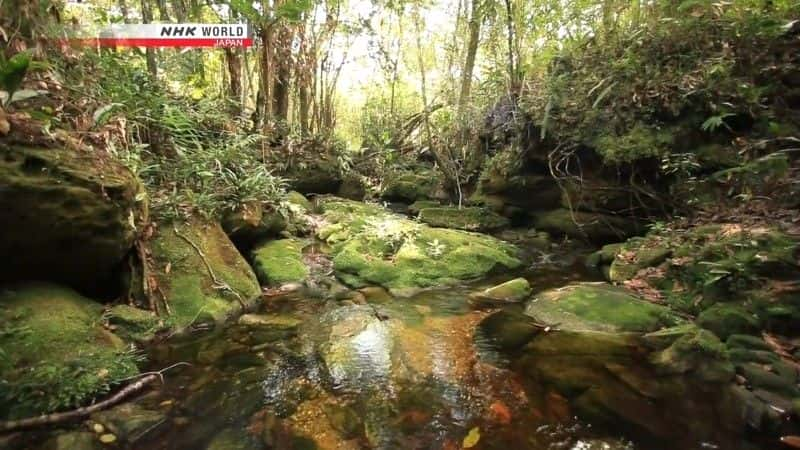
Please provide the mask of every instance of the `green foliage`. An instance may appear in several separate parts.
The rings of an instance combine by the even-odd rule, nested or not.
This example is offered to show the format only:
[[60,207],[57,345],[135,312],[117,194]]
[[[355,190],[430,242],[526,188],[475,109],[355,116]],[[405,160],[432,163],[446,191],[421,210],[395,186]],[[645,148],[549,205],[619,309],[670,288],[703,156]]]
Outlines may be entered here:
[[206,98],[199,100],[172,95],[152,79],[140,65],[120,55],[86,56],[87,62],[80,71],[66,71],[79,82],[85,82],[88,70],[95,70],[99,75],[97,82],[83,87],[103,103],[94,114],[106,120],[115,115],[123,115],[127,118],[128,134],[141,144],[131,146],[124,142],[111,143],[112,149],[147,186],[154,214],[166,219],[186,217],[195,212],[208,217],[215,217],[244,203],[257,202],[277,204],[284,192],[284,181],[270,172],[261,149],[266,140],[265,136],[245,131],[245,124],[219,112],[226,110],[225,100]]
[[622,135],[608,134],[601,134],[594,142],[596,150],[606,161],[615,163],[628,162],[651,157],[659,157],[668,152],[673,141],[674,137],[670,129],[658,129],[637,123],[634,127]]
[[29,52],[21,52],[16,54],[7,60],[4,57],[2,52],[0,52],[0,90],[6,91],[10,99],[21,84],[27,72],[31,61]]

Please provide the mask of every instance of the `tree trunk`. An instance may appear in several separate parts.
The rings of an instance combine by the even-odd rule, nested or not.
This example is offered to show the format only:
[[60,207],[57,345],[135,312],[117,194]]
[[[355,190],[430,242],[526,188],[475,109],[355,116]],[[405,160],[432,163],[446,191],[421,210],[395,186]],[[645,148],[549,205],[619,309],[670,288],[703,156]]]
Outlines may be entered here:
[[[146,63],[147,69],[153,78],[157,78],[157,63],[155,49],[149,46],[146,50]],[[143,23],[147,24],[152,22],[152,12],[149,0],[141,0],[142,14]]]
[[507,33],[508,53],[508,66],[510,85],[512,91],[516,89],[517,81],[517,76],[514,57],[514,38],[513,15],[511,0],[505,0]]
[[462,74],[461,86],[458,104],[459,116],[463,117],[470,96],[472,79],[480,35],[480,27],[481,23],[480,10],[480,0],[472,0],[471,14],[468,25],[469,33],[469,39],[467,49],[466,58],[463,69]]
[[238,49],[230,48],[225,48],[224,51],[229,80],[229,98],[231,99],[233,106],[233,115],[237,115],[241,113],[242,99],[242,86],[241,82],[242,78],[242,66],[240,56]]
[[288,118],[289,99],[291,78],[291,62],[292,56],[291,52],[292,36],[292,31],[288,25],[279,25],[275,47],[275,53],[276,57],[275,66],[275,75],[273,87],[273,116],[276,121],[286,123]]

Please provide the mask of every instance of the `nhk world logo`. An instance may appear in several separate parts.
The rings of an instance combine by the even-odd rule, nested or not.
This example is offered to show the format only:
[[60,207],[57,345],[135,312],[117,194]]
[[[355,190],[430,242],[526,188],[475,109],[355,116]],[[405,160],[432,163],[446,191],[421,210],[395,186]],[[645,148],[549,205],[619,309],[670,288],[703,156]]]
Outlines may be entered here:
[[78,40],[87,45],[98,45],[102,47],[251,47],[252,39],[248,33],[248,26],[244,24],[210,24],[188,23],[186,24],[117,24],[102,29],[97,37],[80,38]]

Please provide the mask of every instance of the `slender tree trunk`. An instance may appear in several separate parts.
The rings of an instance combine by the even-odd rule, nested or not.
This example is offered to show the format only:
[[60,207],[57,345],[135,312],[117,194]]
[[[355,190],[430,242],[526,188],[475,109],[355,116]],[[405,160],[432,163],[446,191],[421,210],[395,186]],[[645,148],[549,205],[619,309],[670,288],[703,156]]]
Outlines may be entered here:
[[242,109],[242,67],[239,49],[229,48],[225,48],[224,52],[229,81],[229,97],[233,104],[233,114],[236,115],[240,114]]
[[168,11],[167,7],[166,0],[157,0],[157,4],[159,11],[160,20],[163,22],[168,22],[171,20]]
[[129,11],[128,7],[127,2],[126,0],[118,0],[118,6],[122,15],[123,21],[123,23],[127,23],[126,24],[130,23]]
[[470,97],[472,79],[480,35],[480,27],[481,23],[480,10],[480,0],[472,0],[471,15],[468,25],[469,33],[469,38],[465,62],[462,72],[462,76],[460,92],[458,103],[459,116],[463,116]]
[[514,32],[513,19],[512,0],[505,0],[507,33],[508,53],[508,67],[510,84],[512,91],[516,89],[517,81],[517,75],[514,57]]
[[258,103],[257,109],[261,112],[257,120],[262,124],[262,129],[265,133],[269,131],[271,120],[271,90],[272,72],[271,68],[272,58],[272,34],[271,27],[267,26],[263,26],[260,30],[261,41],[260,74],[260,83],[257,103]]
[[[149,46],[146,50],[146,68],[153,78],[157,77],[157,62],[155,49]],[[141,0],[142,14],[143,23],[146,24],[151,23],[153,19],[151,7],[149,0]]]

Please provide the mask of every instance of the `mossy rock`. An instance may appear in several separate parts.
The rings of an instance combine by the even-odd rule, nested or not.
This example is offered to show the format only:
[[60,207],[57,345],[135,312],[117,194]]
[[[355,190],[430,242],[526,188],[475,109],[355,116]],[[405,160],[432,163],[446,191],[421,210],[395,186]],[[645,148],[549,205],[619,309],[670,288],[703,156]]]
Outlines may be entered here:
[[507,303],[511,303],[523,301],[531,294],[532,290],[528,281],[524,278],[516,278],[489,288],[477,293],[470,295],[470,302],[479,305],[495,305]]
[[259,281],[265,285],[278,285],[297,282],[302,282],[309,276],[309,270],[303,259],[302,250],[305,244],[301,239],[290,238],[265,242],[257,246],[252,252],[253,266]]
[[634,234],[640,229],[639,225],[634,219],[605,214],[580,211],[571,211],[567,209],[557,209],[534,214],[533,224],[535,228],[559,235],[564,235],[578,239],[584,239],[594,243],[604,243],[621,240]]
[[760,331],[759,320],[751,313],[741,306],[729,304],[716,304],[705,310],[697,317],[696,322],[700,327],[710,330],[721,339],[726,339],[730,336],[736,334],[755,334]]
[[575,183],[569,182],[563,183],[560,204],[562,208],[571,208],[576,210],[592,212],[621,212],[630,209],[632,205],[638,204],[635,199],[629,188],[620,185],[606,184],[599,180],[593,181],[585,181],[581,183]]
[[363,200],[367,194],[367,185],[363,177],[353,172],[348,172],[343,176],[343,180],[336,194],[337,196],[348,199],[359,201]]
[[440,202],[435,200],[418,200],[408,206],[408,213],[415,216],[419,215],[420,211],[427,208],[437,208],[442,206]]
[[137,233],[135,225],[147,216],[146,197],[140,183],[132,173],[119,162],[109,157],[100,157],[95,153],[66,149],[11,147],[0,144],[0,208],[3,212],[3,219],[0,223],[0,255],[15,255],[0,262],[0,282],[10,282],[29,279],[54,281],[71,286],[83,292],[106,295],[119,287],[115,273],[132,246]]
[[337,160],[333,156],[326,154],[313,154],[313,159],[307,158],[304,161],[294,162],[277,174],[287,179],[288,189],[305,194],[336,194],[339,190],[342,184],[342,176]]
[[108,392],[118,381],[137,374],[137,359],[127,348],[122,340],[103,327],[103,306],[86,298],[67,288],[51,284],[37,283],[9,287],[0,292],[0,386],[0,417],[16,418],[78,407]]
[[508,219],[484,208],[476,207],[433,207],[421,209],[419,213],[419,220],[431,226],[472,231],[489,231],[507,227],[510,223]]
[[287,221],[277,210],[271,207],[266,208],[260,204],[256,203],[248,203],[241,206],[235,210],[227,212],[223,217],[221,224],[224,230],[232,240],[238,245],[247,247],[259,240],[265,239],[270,236],[275,236],[287,228]]
[[141,342],[149,341],[155,337],[158,332],[166,329],[166,323],[153,312],[144,310],[127,305],[115,305],[106,311],[109,324],[117,328],[114,332],[127,340]]
[[391,201],[397,201],[411,203],[421,199],[433,199],[443,197],[441,190],[441,178],[435,171],[431,170],[422,169],[417,171],[411,171],[399,172],[387,175],[383,183],[383,188],[381,192],[381,197]]
[[671,254],[671,249],[664,247],[647,247],[631,248],[626,246],[625,249],[633,253],[632,259],[622,258],[619,252],[610,265],[609,274],[609,280],[616,283],[625,281],[634,278],[639,271],[645,268],[657,266],[666,260]]
[[519,312],[502,309],[483,319],[478,326],[479,333],[475,335],[476,341],[487,340],[494,346],[501,350],[508,351],[515,350],[523,346],[531,340],[540,330],[531,318]]
[[389,212],[380,206],[354,202],[333,198],[328,198],[320,201],[327,224],[319,230],[318,236],[332,245],[333,262],[337,277],[350,286],[358,288],[369,284],[382,286],[396,293],[407,292],[414,289],[453,284],[458,281],[478,278],[498,269],[514,269],[522,263],[516,256],[517,250],[514,246],[486,235],[456,230],[429,227]]
[[242,307],[253,305],[260,296],[260,287],[252,269],[218,224],[195,218],[188,222],[172,224],[162,224],[152,242],[152,251],[156,264],[154,272],[171,310],[168,322],[180,330],[199,322],[220,322],[241,311]]
[[[734,375],[734,369],[729,360],[729,356],[726,346],[713,333],[695,326],[680,326],[660,331],[662,336],[674,331],[675,340],[665,349],[652,355],[651,362],[656,366],[659,373],[676,374],[690,374],[700,380],[709,383],[730,381]],[[652,339],[657,333],[647,335]]]
[[549,324],[558,329],[574,331],[635,332],[645,333],[680,324],[684,321],[665,307],[647,302],[633,295],[621,288],[601,283],[579,283],[540,293],[527,304],[525,313],[542,323]]
[[302,210],[307,213],[313,210],[313,205],[304,195],[299,192],[295,191],[288,191],[285,197],[285,201],[290,204],[294,205]]
[[559,206],[561,195],[561,190],[553,178],[548,175],[529,174],[519,175],[510,175],[489,169],[484,171],[481,176],[478,187],[479,196],[483,196],[491,203],[497,203],[501,202],[505,205],[511,205],[521,208],[526,211],[548,210]]

